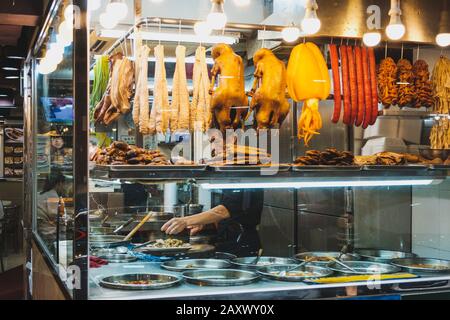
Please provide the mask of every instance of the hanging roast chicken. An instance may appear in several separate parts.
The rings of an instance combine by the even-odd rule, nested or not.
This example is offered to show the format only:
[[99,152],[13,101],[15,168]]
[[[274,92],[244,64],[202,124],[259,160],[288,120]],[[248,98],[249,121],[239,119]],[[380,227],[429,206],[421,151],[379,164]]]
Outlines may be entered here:
[[[209,93],[212,95],[211,108],[214,118],[213,122],[223,132],[228,129],[237,129],[246,117],[248,110],[248,100],[245,93],[244,76],[244,65],[241,57],[234,53],[233,49],[229,45],[223,44],[217,44],[212,51],[212,56],[215,62],[212,72],[212,79]],[[220,77],[218,86],[214,91],[215,80],[218,74]]]
[[286,80],[286,68],[284,63],[275,56],[271,50],[263,48],[257,51],[253,57],[255,66],[255,79],[252,91],[252,100],[250,106],[250,112],[255,110],[255,120],[257,125],[257,129],[269,129],[282,124],[289,112],[290,105],[286,97],[286,91],[287,87]]

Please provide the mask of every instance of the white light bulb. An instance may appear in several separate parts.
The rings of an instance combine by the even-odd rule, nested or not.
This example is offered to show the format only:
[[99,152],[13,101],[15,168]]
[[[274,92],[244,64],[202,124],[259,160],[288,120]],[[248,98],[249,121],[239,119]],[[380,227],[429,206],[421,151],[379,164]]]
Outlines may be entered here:
[[112,18],[117,21],[118,21],[122,20],[126,18],[128,13],[128,7],[126,3],[122,2],[111,2],[107,5],[106,12],[110,18]]
[[406,29],[404,25],[400,23],[401,24],[391,24],[387,26],[386,31],[387,36],[392,40],[398,40],[402,38],[405,35]]
[[73,34],[71,33],[64,34],[60,34],[58,33],[56,37],[56,41],[62,46],[66,47],[71,45],[73,41]]
[[212,12],[210,13],[209,13],[207,18],[207,22],[210,28],[214,30],[219,30],[223,29],[226,25],[227,21],[227,17],[225,13],[217,12]]
[[320,30],[321,26],[321,21],[317,18],[304,18],[301,23],[301,26],[304,33],[308,35],[312,35],[317,33]]
[[88,5],[88,7],[90,11],[94,11],[98,10],[101,6],[101,0],[89,0]]
[[56,47],[50,47],[50,48],[47,52],[45,58],[53,63],[58,64],[63,60],[63,57],[64,51],[59,48],[60,47],[54,46]]
[[368,47],[373,47],[377,45],[381,42],[381,34],[378,32],[368,32],[370,33],[365,33],[363,36],[363,40],[364,44]]
[[300,32],[299,28],[295,27],[287,27],[282,30],[282,36],[284,41],[289,42],[295,42],[300,36]]
[[204,37],[208,36],[211,34],[212,30],[208,23],[203,21],[201,21],[194,24],[194,31],[197,36]]
[[102,13],[99,18],[100,23],[103,28],[108,29],[112,29],[117,26],[118,22],[118,20],[113,18],[107,13]]
[[68,20],[64,20],[59,26],[58,29],[58,33],[66,35],[73,34],[73,24],[68,22]]
[[64,15],[65,19],[69,21],[73,21],[74,10],[74,6],[71,4],[67,6],[64,11]]
[[439,46],[444,47],[446,47],[450,45],[450,33],[441,33],[436,36],[436,42]]
[[44,75],[49,74],[53,72],[57,69],[57,65],[56,63],[52,63],[52,61],[47,58],[45,58],[41,60],[38,66],[38,72]]
[[251,1],[252,0],[234,0],[235,5],[241,7],[250,5]]

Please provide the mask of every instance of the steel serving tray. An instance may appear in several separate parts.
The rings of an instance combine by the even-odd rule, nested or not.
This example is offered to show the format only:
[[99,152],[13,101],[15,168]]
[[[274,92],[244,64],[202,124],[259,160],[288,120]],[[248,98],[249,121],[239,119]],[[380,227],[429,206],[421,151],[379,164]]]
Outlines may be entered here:
[[96,165],[95,169],[102,170],[117,172],[138,171],[205,171],[209,167],[205,164],[200,165]]
[[[180,283],[182,279],[178,276],[161,274],[147,274],[143,273],[141,274],[126,274],[110,276],[101,279],[99,283],[103,287],[112,289],[127,290],[151,290],[168,288],[176,285]],[[134,284],[126,283],[131,281],[152,281],[148,284]]]
[[185,260],[175,260],[167,261],[161,264],[161,267],[167,270],[176,272],[180,272],[188,270],[209,269],[224,269],[228,268],[232,265],[229,261],[216,259],[187,259]]
[[187,253],[192,247],[192,245],[188,243],[186,243],[182,246],[178,247],[155,247],[150,244],[144,247],[141,247],[135,250],[137,252],[160,255],[169,254]]
[[349,267],[355,270],[357,272],[354,272],[340,265],[333,262],[328,264],[328,268],[336,272],[349,275],[350,274],[374,275],[381,274],[387,274],[396,273],[402,270],[398,267],[393,265],[381,263],[366,261],[345,261],[344,263]]
[[266,165],[241,165],[238,164],[234,165],[211,165],[210,168],[211,168],[216,172],[259,172],[262,170],[268,170],[266,171],[272,170],[280,172],[286,172],[290,170],[291,166],[291,165],[286,164],[272,165],[274,166]]
[[412,253],[403,252],[397,251],[382,250],[374,249],[358,249],[354,251],[361,256],[363,260],[375,262],[386,263],[391,263],[393,259],[404,258],[413,258],[418,256]]
[[127,254],[108,254],[104,255],[101,255],[97,257],[99,258],[107,261],[110,263],[128,263],[132,262],[137,261],[137,258],[131,255]]
[[389,171],[402,170],[407,171],[405,170],[412,171],[418,171],[427,170],[428,166],[424,165],[413,164],[409,165],[365,165],[363,166],[363,170],[372,171]]
[[299,172],[306,171],[315,171],[319,172],[328,171],[361,171],[363,167],[355,165],[343,166],[338,166],[318,165],[307,165],[303,166],[299,165],[292,165],[293,171]]
[[[257,270],[257,273],[263,276],[272,280],[280,281],[295,282],[301,282],[307,279],[320,278],[330,276],[333,272],[333,271],[325,267],[310,265],[306,265],[287,273],[286,275],[280,275],[281,272],[289,270],[295,267],[297,265],[275,265],[271,266],[263,267]],[[309,275],[295,275],[296,272],[305,272],[312,273]]]
[[250,284],[259,280],[260,276],[253,272],[243,270],[225,269],[219,269],[211,270],[204,269],[200,270],[192,270],[183,272],[182,275],[185,280],[190,283],[202,286],[237,286]]
[[[413,273],[450,273],[450,260],[437,259],[427,258],[404,258],[402,259],[396,259],[392,260],[392,264],[399,267],[408,272]],[[425,266],[418,266],[420,265],[427,265]]]
[[268,257],[262,256],[259,260],[257,265],[254,264],[255,260],[256,260],[256,256],[252,257],[243,257],[235,258],[230,260],[231,264],[239,268],[251,270],[255,270],[261,267],[264,267],[272,265],[276,265],[299,264],[295,259],[290,258],[272,257]]
[[[307,252],[299,253],[294,256],[294,259],[296,259],[302,262],[306,261],[306,258],[316,257],[325,259],[327,257],[336,258],[336,259],[342,254],[339,252],[313,251],[315,252]],[[358,254],[352,253],[353,254],[348,253],[341,256],[340,260],[343,261],[357,261],[361,260],[361,258]],[[320,261],[311,261],[310,264],[325,266],[329,264],[330,260],[322,261],[318,260]]]

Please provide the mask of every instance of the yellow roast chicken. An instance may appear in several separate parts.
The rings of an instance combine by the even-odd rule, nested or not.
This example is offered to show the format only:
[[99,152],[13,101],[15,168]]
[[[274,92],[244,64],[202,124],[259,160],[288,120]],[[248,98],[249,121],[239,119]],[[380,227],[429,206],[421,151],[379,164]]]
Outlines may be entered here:
[[255,119],[258,130],[263,129],[268,129],[281,125],[289,113],[290,105],[286,97],[286,91],[287,87],[286,78],[286,68],[284,63],[275,56],[271,50],[263,48],[257,51],[253,57],[255,66],[255,78],[251,94],[253,98],[250,105],[250,111],[255,110]]
[[[212,95],[211,104],[211,110],[214,117],[213,122],[223,132],[228,129],[237,129],[243,122],[248,112],[248,100],[245,93],[244,76],[244,65],[241,57],[234,53],[233,49],[229,45],[223,44],[217,44],[212,51],[212,56],[215,62],[212,72],[212,79],[209,93]],[[220,75],[218,87],[214,90],[216,75]]]

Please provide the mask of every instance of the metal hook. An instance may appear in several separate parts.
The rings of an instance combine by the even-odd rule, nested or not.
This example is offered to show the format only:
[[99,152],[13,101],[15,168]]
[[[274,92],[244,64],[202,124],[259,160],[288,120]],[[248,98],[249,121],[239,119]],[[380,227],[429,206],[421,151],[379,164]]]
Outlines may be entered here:
[[[159,24],[158,29],[159,34],[161,35],[162,26],[162,22],[160,18],[157,20],[159,20]],[[158,44],[161,45],[161,38],[159,38]]]
[[401,59],[403,59],[404,55],[404,45],[402,42],[401,49]]
[[348,47],[349,43],[349,39],[347,38],[346,44]]
[[343,44],[343,40],[345,39],[341,38],[340,46],[344,45]]
[[420,54],[420,45],[418,45],[417,51],[417,55],[416,60],[419,60]]
[[385,60],[387,58],[388,52],[388,43],[386,40],[385,49]]
[[266,25],[264,25],[263,29],[264,33],[262,43],[262,48],[265,48],[265,37]]
[[331,37],[330,44],[331,45],[333,45],[333,37]]

